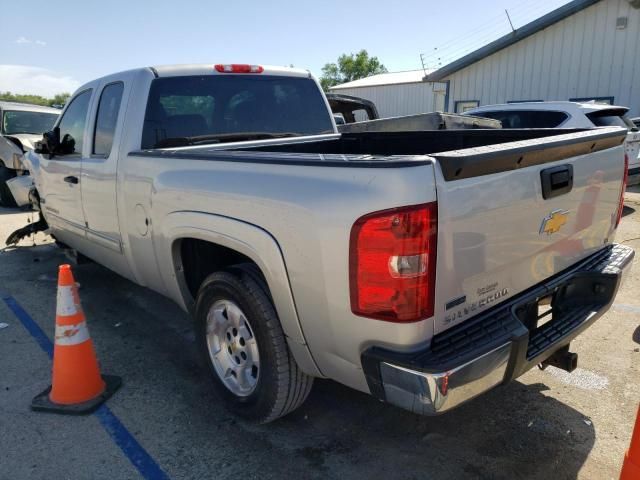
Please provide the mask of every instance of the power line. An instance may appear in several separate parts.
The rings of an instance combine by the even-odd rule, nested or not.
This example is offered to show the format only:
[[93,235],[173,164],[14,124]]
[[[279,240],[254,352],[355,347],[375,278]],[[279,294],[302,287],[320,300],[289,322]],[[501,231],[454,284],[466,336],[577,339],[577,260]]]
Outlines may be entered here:
[[[489,18],[481,25],[469,31],[465,32],[465,34],[461,36],[459,35],[441,44],[436,48],[440,50],[445,50],[444,47],[449,45],[462,43],[462,40],[472,37],[477,33],[493,28],[493,31],[497,31],[495,29],[496,23],[500,23],[505,20],[502,12]],[[541,10],[540,5],[532,4],[520,4],[511,9],[511,13],[515,18],[514,11],[519,15],[525,14],[527,16],[533,12]],[[431,54],[424,57],[427,58],[432,56],[435,54]]]
[[449,63],[465,54],[497,39],[509,32],[509,25],[512,31],[516,31],[513,21],[521,26],[553,10],[547,5],[541,5],[537,3],[524,3],[514,6],[507,14],[507,24],[504,14],[494,15],[477,27],[461,36],[454,37],[434,48],[432,52],[421,54],[421,63],[424,68],[437,68],[444,63]]

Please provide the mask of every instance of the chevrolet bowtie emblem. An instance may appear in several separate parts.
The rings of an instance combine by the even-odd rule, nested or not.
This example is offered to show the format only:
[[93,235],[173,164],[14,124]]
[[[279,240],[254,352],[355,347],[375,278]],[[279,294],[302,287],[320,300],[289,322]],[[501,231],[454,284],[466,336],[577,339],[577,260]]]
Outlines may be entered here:
[[559,210],[561,209],[553,211],[543,219],[539,230],[539,234],[546,233],[548,236],[559,231],[563,225],[567,223],[569,211],[565,210]]

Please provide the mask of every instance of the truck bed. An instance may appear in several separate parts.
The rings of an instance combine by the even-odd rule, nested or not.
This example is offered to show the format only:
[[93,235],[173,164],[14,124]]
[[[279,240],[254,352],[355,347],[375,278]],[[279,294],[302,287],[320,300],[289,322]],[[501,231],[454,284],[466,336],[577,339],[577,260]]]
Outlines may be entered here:
[[623,144],[626,130],[614,127],[595,129],[526,129],[496,130],[492,129],[406,132],[364,132],[306,137],[272,141],[242,142],[170,149],[155,149],[132,152],[132,156],[156,156],[202,160],[299,165],[303,164],[333,167],[396,168],[422,165],[430,161],[425,154],[438,160],[446,181],[478,176],[556,161],[573,156],[595,152]]

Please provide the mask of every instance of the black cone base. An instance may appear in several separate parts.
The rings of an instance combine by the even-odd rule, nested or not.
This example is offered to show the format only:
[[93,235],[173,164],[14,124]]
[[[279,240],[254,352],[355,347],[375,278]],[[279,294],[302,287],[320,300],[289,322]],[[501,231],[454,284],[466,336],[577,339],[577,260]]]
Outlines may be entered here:
[[51,390],[51,386],[35,397],[31,403],[31,409],[37,411],[73,415],[80,415],[92,413],[114,393],[122,385],[122,380],[119,376],[101,375],[106,385],[105,390],[99,395],[88,401],[77,404],[67,405],[58,404],[53,402],[49,399],[49,394]]

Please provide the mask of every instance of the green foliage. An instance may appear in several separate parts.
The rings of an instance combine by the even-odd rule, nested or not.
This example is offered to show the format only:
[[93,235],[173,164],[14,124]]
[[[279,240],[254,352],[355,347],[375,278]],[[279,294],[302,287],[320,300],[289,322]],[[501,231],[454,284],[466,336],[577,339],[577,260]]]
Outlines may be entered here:
[[62,107],[70,97],[69,93],[56,94],[53,98],[46,98],[38,95],[26,94],[14,94],[10,92],[0,92],[0,101],[7,101],[45,106],[51,106]]
[[326,92],[332,86],[366,77],[373,75],[387,72],[386,68],[377,57],[370,57],[367,51],[363,49],[356,54],[344,54],[339,57],[336,63],[327,63],[322,69],[322,75],[319,81]]

